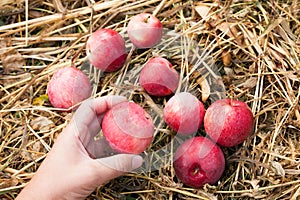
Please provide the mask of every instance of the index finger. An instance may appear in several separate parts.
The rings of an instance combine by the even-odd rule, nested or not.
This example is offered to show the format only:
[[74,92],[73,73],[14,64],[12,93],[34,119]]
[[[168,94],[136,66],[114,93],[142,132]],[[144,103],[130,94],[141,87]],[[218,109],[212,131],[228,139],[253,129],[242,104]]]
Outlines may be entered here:
[[126,97],[114,95],[110,95],[110,96],[101,97],[94,99],[93,105],[96,115],[100,115],[102,114],[109,109],[115,105],[120,103],[123,102],[127,101]]
[[76,111],[72,119],[71,124],[75,126],[77,130],[78,134],[85,135],[89,133],[93,136],[99,132],[101,124],[101,119],[104,113],[113,106],[117,104],[122,102],[127,101],[125,97],[110,95],[112,96],[97,97],[99,98],[91,99],[87,100],[80,105],[80,106]]
[[113,106],[117,104],[122,102],[127,101],[125,97],[112,95],[111,96],[107,96],[95,98],[96,99],[91,99],[84,101],[76,111],[73,117],[73,119],[76,123],[81,124],[87,126],[91,124],[97,117],[103,114],[109,109]]

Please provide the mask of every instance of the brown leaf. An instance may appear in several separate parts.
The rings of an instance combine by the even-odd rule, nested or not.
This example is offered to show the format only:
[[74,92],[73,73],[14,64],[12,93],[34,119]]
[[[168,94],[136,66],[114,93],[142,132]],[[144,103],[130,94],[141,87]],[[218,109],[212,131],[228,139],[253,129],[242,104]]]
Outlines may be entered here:
[[228,67],[224,67],[224,70],[227,76],[230,76],[228,77],[232,78],[236,75],[235,74],[233,69]]
[[54,127],[54,122],[49,119],[43,116],[39,116],[41,117],[38,117],[34,119],[30,122],[30,124],[34,130],[44,131],[48,131],[49,130],[53,127]]
[[285,176],[285,171],[281,164],[279,162],[273,161],[272,160],[271,165],[273,169],[276,174],[276,175]]
[[236,24],[231,23],[227,22],[223,22],[223,23],[217,25],[216,28],[221,31],[221,32],[226,33],[227,36],[231,38],[235,38],[237,43],[237,44],[242,46],[242,34],[239,34],[239,32],[237,28],[236,29]]
[[208,16],[211,8],[207,6],[202,4],[199,4],[195,6],[195,11],[204,19],[206,19]]
[[42,144],[41,141],[37,141],[32,145],[31,152],[32,150],[31,157],[35,160],[39,158],[44,154],[41,154],[45,152]]
[[22,67],[25,65],[25,60],[19,52],[15,49],[11,49],[1,54],[1,59],[3,67],[5,73],[9,73],[17,71],[23,71]]
[[21,127],[17,127],[15,130],[15,132],[13,132],[10,136],[10,140],[12,140],[24,134],[24,127],[20,126]]
[[284,59],[283,55],[279,53],[279,52],[272,49],[273,48],[268,48],[269,53],[271,54],[273,58],[275,58],[278,62],[283,63],[284,62],[283,59]]
[[40,141],[37,141],[33,144],[32,149],[32,150],[36,152],[40,152],[42,145]]
[[202,102],[206,102],[210,95],[210,86],[208,82],[205,78],[201,77],[197,79],[197,82],[201,88],[202,96]]
[[245,88],[250,88],[248,89],[254,88],[257,84],[257,77],[251,77],[248,79],[243,83],[240,85],[243,86]]
[[228,67],[231,63],[231,59],[232,59],[230,51],[223,51],[222,54],[222,60],[225,67]]
[[231,38],[235,38],[237,42],[238,45],[242,45],[242,34],[239,34],[239,32],[237,28],[236,29],[236,24],[231,23],[227,22],[223,22],[219,24],[218,25],[219,17],[216,15],[214,15],[210,16],[211,7],[207,7],[209,6],[200,3],[195,6],[195,10],[205,21],[207,24],[209,21],[209,25],[212,27],[214,27],[224,33],[226,33],[227,36]]
[[4,39],[0,38],[0,54],[1,56],[4,52],[5,54],[5,49],[6,49],[8,45],[7,45],[10,41],[8,39]]
[[296,37],[293,33],[293,32],[290,28],[289,22],[285,19],[283,19],[280,23],[281,27],[279,27],[278,32],[279,35],[288,43],[294,46],[295,44]]

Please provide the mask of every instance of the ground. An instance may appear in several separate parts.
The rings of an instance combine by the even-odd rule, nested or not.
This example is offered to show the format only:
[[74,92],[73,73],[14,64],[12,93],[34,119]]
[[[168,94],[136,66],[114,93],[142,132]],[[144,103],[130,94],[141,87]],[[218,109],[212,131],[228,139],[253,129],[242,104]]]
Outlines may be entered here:
[[[290,0],[252,1],[227,0],[223,1],[137,0],[84,1],[56,0],[16,0],[0,1],[0,44],[1,48],[0,77],[0,199],[13,199],[31,178],[51,148],[57,136],[70,120],[72,113],[59,111],[52,107],[47,97],[47,85],[54,71],[62,67],[73,65],[85,72],[93,83],[93,97],[115,94],[123,95],[143,106],[153,117],[156,123],[155,139],[147,151],[147,162],[138,172],[127,174],[110,182],[94,191],[87,199],[298,199],[300,195],[300,146],[299,131],[300,127],[299,98],[299,62],[300,2]],[[228,97],[246,102],[253,112],[255,122],[253,134],[242,144],[231,148],[222,148],[226,158],[226,169],[219,182],[214,185],[205,185],[203,189],[195,189],[185,186],[177,179],[172,165],[173,149],[176,143],[173,131],[163,123],[160,116],[163,107],[169,97],[159,98],[147,95],[138,84],[139,71],[148,59],[159,55],[168,58],[180,75],[181,81],[177,91],[189,91],[203,101],[206,108],[216,99]],[[99,28],[111,28],[119,32],[126,40],[128,51],[128,61],[122,69],[113,73],[102,73],[87,62],[85,44],[90,34]],[[126,35],[126,26],[131,17],[142,12],[152,13],[161,20],[165,29],[164,36],[160,44],[154,48],[143,50],[133,49]],[[204,130],[200,129],[196,135],[205,135]]]

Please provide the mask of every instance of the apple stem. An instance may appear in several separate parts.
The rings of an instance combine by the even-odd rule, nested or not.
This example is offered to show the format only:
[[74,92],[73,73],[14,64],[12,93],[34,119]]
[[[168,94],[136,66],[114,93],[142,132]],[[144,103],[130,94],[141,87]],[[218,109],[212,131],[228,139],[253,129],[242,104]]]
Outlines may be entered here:
[[147,23],[148,23],[151,17],[152,16],[148,16],[145,20],[144,18],[144,22]]
[[234,87],[231,83],[230,88],[230,103],[229,101],[231,107],[233,105],[232,100],[233,102],[234,90],[233,92]]
[[232,106],[233,106],[233,96],[230,96],[230,98],[229,105]]
[[196,167],[195,168],[193,172],[193,176],[195,176],[198,172],[199,174],[200,168],[198,166]]

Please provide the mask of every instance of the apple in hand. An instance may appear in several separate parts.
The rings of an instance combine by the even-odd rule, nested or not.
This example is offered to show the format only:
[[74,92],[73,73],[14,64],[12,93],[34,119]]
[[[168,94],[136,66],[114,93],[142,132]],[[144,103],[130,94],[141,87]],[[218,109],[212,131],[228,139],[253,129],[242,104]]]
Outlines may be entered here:
[[175,95],[169,99],[164,108],[164,119],[167,124],[174,130],[178,133],[183,135],[187,135],[191,134],[196,133],[198,129],[202,126],[203,120],[205,113],[205,109],[203,103],[196,98],[195,96],[190,93],[186,92],[182,92]]
[[138,154],[143,152],[151,143],[153,138],[154,130],[154,125],[151,116],[139,105],[133,102],[124,102],[113,106],[110,110],[105,113],[102,123],[102,132],[108,143],[112,149],[119,153],[127,153]]
[[64,67],[54,72],[54,73],[50,81],[49,80],[47,91],[50,103],[56,108],[68,109],[73,106],[90,97],[91,93],[91,84],[86,74],[74,67]]
[[241,143],[252,133],[254,124],[254,120],[253,115],[250,109],[246,103],[237,100],[227,99],[222,99],[216,101],[210,105],[206,112],[204,119],[204,126],[206,131],[210,138],[216,142],[220,145],[226,147],[231,147],[237,145]]
[[150,48],[154,46],[159,43],[161,39],[163,34],[163,30],[162,25],[159,19],[152,15],[148,13],[140,13],[140,14],[133,16],[130,20],[128,24],[127,31],[129,38],[134,45],[138,48],[144,49],[145,48]]
[[224,155],[222,151],[218,145],[207,138],[201,136],[197,136],[187,140],[179,146],[175,153],[173,165],[177,176],[183,183],[189,186],[196,188],[201,188],[205,183],[211,184],[215,184],[219,180],[223,173],[225,166],[225,160]]
[[155,96],[166,96],[171,94],[175,91],[178,86],[179,82],[179,76],[176,70],[172,68],[172,64],[166,59],[161,57],[157,57],[150,59],[145,65],[141,71],[139,79],[140,85],[145,89],[148,94]]
[[126,58],[127,54],[125,45],[125,41],[121,35],[117,32],[111,29],[102,28],[104,29],[99,29],[93,33],[91,35],[88,39],[86,46],[86,51],[87,57],[91,64],[97,68],[106,72],[113,72],[118,70],[124,65]]

